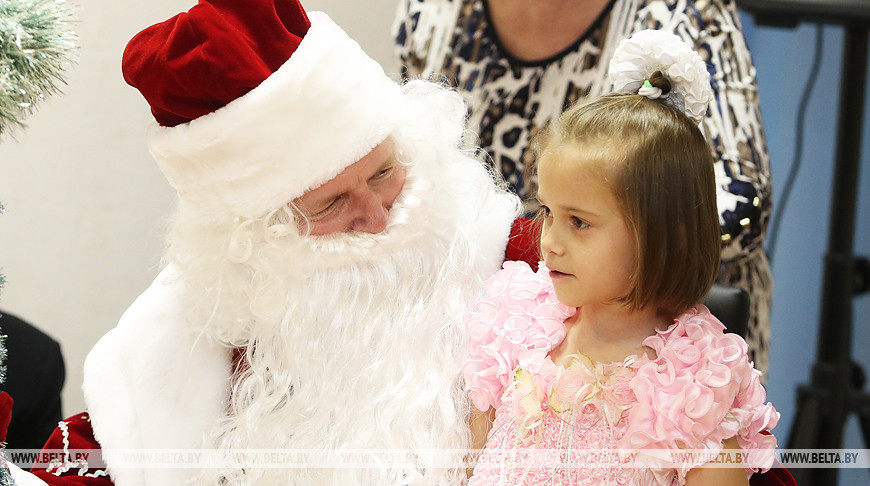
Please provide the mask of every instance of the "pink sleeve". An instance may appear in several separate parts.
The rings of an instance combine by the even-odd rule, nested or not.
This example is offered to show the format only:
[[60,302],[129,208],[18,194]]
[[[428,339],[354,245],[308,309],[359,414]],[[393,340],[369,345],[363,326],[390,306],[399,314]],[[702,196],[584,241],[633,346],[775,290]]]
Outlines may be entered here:
[[506,284],[503,280],[507,273],[502,269],[486,282],[487,297],[477,304],[467,324],[468,340],[468,351],[462,368],[466,391],[475,407],[481,411],[497,407],[509,377],[515,365],[511,360],[509,350],[505,348],[506,343],[501,332],[505,321],[504,308],[497,294],[493,295],[495,289]]
[[743,380],[740,389],[732,406],[731,413],[738,418],[740,424],[738,430],[737,439],[742,450],[748,454],[747,464],[747,470],[755,472],[766,472],[774,464],[777,441],[773,435],[769,433],[778,423],[780,416],[771,403],[766,401],[766,392],[760,382],[761,373],[750,364],[747,357],[743,362],[741,368]]
[[[774,436],[766,433],[775,427],[780,415],[767,400],[760,379],[761,374],[749,363],[745,340],[734,334],[724,333],[724,327],[703,305],[677,325],[646,339],[643,343],[656,351],[656,360],[642,366],[630,384],[638,399],[638,404],[630,412],[631,433],[624,438],[624,447],[633,448],[709,451],[719,454],[725,440],[736,436],[743,453],[747,474],[768,469],[773,465],[776,442]],[[707,462],[716,455],[682,464],[677,469],[681,485],[688,471]]]
[[574,314],[575,310],[559,303],[553,290],[552,284],[543,267],[536,273],[524,262],[507,261],[502,268],[485,283],[485,296],[476,306],[467,324],[468,340],[468,352],[462,367],[466,390],[475,407],[482,411],[497,407],[500,403],[502,394],[513,378],[513,371],[521,360],[540,362],[554,344],[561,342],[565,333],[564,319]]

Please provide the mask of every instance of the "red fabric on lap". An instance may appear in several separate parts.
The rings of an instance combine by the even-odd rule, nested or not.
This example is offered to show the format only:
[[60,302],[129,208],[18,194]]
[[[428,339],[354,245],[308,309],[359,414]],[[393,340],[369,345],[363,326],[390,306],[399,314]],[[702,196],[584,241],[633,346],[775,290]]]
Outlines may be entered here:
[[765,473],[761,474],[754,474],[750,479],[750,486],[797,486],[797,483],[788,470],[788,469],[780,464],[777,464]]
[[[94,464],[93,456],[100,454],[100,445],[94,437],[92,428],[87,411],[63,420],[48,439],[42,450],[48,452],[86,450],[91,454],[91,463]],[[81,465],[76,464],[60,474],[56,476],[57,468],[49,471],[42,467],[34,467],[29,471],[50,485],[67,486],[79,485],[84,486],[112,486],[112,481],[108,476],[92,477],[85,476],[85,474],[97,475],[101,469],[90,467],[84,472]],[[97,458],[96,463],[102,463],[101,458]],[[64,428],[68,435],[65,437]]]

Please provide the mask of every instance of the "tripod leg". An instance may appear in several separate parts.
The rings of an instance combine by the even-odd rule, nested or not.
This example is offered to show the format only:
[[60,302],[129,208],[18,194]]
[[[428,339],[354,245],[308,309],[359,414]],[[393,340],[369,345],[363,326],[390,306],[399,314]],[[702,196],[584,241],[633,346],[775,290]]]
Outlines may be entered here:
[[870,445],[870,396],[865,393],[861,393],[855,400],[855,407],[858,417],[865,447]]
[[855,410],[857,414],[862,434],[862,438],[866,448],[870,444],[870,396],[865,393],[859,393],[854,401]]
[[[798,399],[797,410],[792,423],[791,432],[787,445],[787,449],[811,449],[815,448],[818,440],[821,423],[821,398],[818,392],[814,391],[809,386],[800,386],[798,390]],[[788,467],[798,485],[805,486],[812,486],[813,469]]]

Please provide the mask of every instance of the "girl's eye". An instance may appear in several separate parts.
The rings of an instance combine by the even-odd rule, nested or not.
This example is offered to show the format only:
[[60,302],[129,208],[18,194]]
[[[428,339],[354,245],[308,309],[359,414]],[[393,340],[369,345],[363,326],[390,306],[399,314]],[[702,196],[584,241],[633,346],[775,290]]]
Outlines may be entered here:
[[583,229],[589,227],[588,223],[581,219],[576,217],[572,217],[572,223],[575,227],[579,229]]
[[551,217],[551,212],[549,208],[547,206],[541,205],[539,211],[541,216],[546,218]]

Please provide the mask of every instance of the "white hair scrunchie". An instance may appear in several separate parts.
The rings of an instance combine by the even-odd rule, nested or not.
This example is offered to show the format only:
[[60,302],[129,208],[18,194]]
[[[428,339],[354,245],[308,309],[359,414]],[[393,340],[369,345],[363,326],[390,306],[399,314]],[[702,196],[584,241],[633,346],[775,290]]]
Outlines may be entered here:
[[[620,41],[609,64],[609,77],[616,93],[636,93],[652,99],[663,98],[663,102],[680,110],[698,124],[703,119],[713,95],[706,65],[698,53],[675,34],[657,30],[644,30],[633,34],[630,38]],[[658,70],[671,82],[671,91],[663,96],[660,89],[643,84]]]

